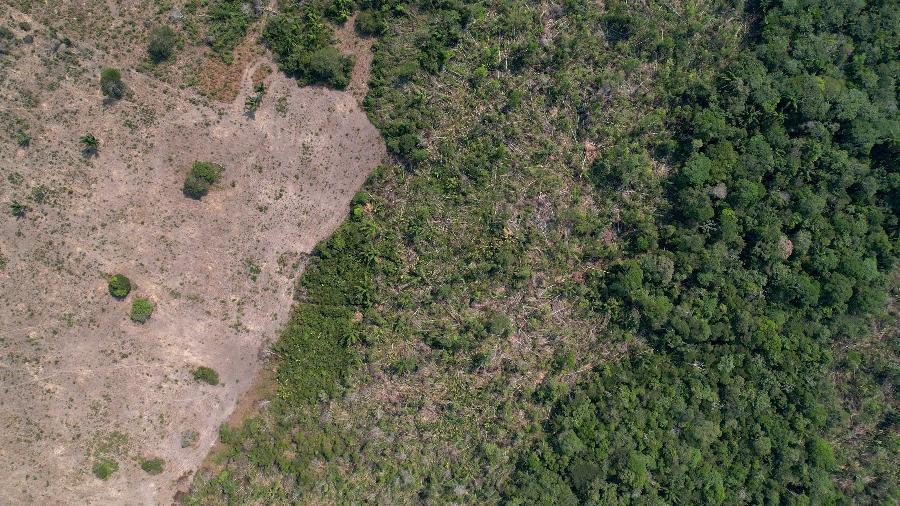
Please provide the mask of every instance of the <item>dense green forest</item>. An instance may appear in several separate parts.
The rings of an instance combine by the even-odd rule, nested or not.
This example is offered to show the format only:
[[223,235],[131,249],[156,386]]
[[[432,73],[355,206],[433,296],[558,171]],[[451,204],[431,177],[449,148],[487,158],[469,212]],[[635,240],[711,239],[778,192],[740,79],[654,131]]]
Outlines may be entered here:
[[900,499],[900,417],[895,393],[900,379],[896,270],[899,198],[897,91],[900,6],[896,1],[624,1],[412,0],[283,4],[263,34],[284,70],[304,82],[344,87],[349,63],[330,52],[330,26],[357,10],[357,30],[378,37],[366,110],[383,134],[394,161],[378,169],[354,200],[348,221],[318,249],[302,278],[291,323],[278,343],[278,398],[237,430],[222,429],[217,471],[198,478],[187,503],[255,503],[758,504],[896,504]]

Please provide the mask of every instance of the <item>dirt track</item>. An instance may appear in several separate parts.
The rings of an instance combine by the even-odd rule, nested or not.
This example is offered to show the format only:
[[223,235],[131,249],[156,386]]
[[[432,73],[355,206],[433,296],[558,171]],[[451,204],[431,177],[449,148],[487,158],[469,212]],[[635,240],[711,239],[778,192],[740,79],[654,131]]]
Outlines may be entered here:
[[[245,115],[244,103],[258,61],[243,72],[242,91],[233,105],[209,105],[189,91],[181,91],[137,72],[124,72],[131,94],[120,102],[104,105],[95,82],[98,68],[85,64],[83,75],[73,72],[52,91],[40,90],[35,108],[8,107],[3,114],[23,118],[32,126],[31,144],[23,148],[5,140],[0,145],[0,259],[0,400],[0,504],[168,504],[178,479],[193,472],[217,437],[217,429],[259,368],[267,344],[276,338],[291,304],[293,283],[310,249],[342,221],[350,198],[383,155],[383,143],[350,93],[300,87],[277,72],[266,77],[267,94],[255,116]],[[36,40],[33,54],[24,53],[2,77],[0,98],[15,97],[53,63]],[[199,202],[180,193],[185,173],[194,160],[210,160],[226,167],[222,182]],[[124,272],[136,285],[126,302],[107,295],[106,276]],[[149,297],[157,308],[145,325],[131,322],[127,313],[134,296]],[[104,454],[118,461],[120,469],[105,482],[91,473],[92,461]],[[214,387],[193,381],[191,373],[198,364],[217,369],[222,383]],[[99,156],[83,157],[77,138],[89,131],[101,140]],[[139,457],[163,457],[165,472],[152,477],[139,468]],[[24,218],[13,219],[5,208],[15,198],[30,207]],[[182,437],[195,430],[199,441],[183,449]],[[43,201],[33,198],[36,187],[47,190]]]

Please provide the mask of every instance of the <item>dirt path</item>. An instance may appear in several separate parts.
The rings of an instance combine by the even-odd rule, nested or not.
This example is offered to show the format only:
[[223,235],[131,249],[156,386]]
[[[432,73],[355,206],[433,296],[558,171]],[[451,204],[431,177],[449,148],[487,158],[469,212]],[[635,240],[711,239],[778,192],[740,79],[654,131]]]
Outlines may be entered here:
[[[0,227],[0,504],[168,504],[178,480],[194,471],[216,439],[218,429],[259,370],[265,346],[276,338],[291,305],[293,283],[304,264],[305,254],[342,221],[349,200],[384,154],[382,142],[351,93],[300,87],[277,72],[267,76],[264,102],[254,115],[245,115],[244,100],[252,90],[251,77],[263,58],[244,70],[241,91],[234,103],[218,106],[133,71],[123,75],[132,93],[123,101],[104,105],[96,88],[97,62],[67,72],[56,88],[48,91],[37,82],[60,64],[61,55],[44,53],[45,40],[35,39],[33,53],[24,52],[0,77],[0,112],[32,125],[29,146],[0,143],[0,203],[20,199],[30,208],[23,219],[2,216]],[[226,167],[223,181],[199,202],[180,193],[185,173],[194,160],[210,160]],[[107,295],[106,276],[121,271],[136,285],[126,302]],[[150,298],[157,307],[147,324],[136,324],[127,317],[134,296]],[[119,469],[106,481],[97,480],[90,468],[103,455],[118,461]],[[214,387],[193,381],[192,372],[199,364],[216,368],[221,384]],[[89,132],[101,140],[99,156],[83,157],[77,138]],[[143,457],[161,457],[166,463],[161,475],[149,475],[138,467]],[[23,89],[37,97],[34,107],[18,106]]]

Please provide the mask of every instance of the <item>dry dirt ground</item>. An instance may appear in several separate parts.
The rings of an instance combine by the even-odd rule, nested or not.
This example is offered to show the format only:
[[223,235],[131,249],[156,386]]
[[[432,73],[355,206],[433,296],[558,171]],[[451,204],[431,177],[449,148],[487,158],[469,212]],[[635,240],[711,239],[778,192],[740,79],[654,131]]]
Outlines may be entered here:
[[[232,104],[209,103],[190,88],[181,89],[122,65],[129,92],[124,100],[110,103],[102,100],[97,81],[100,65],[116,64],[115,55],[78,40],[58,45],[35,20],[10,7],[0,20],[20,42],[26,34],[17,24],[27,18],[34,41],[12,45],[0,59],[0,382],[0,504],[170,504],[178,480],[186,481],[217,439],[217,429],[260,369],[267,344],[276,338],[291,306],[293,284],[309,250],[343,220],[349,199],[384,155],[382,141],[351,93],[301,87],[276,71],[264,78],[268,91],[254,116],[244,113],[244,98],[251,93],[253,74],[268,61],[259,55],[242,72],[241,91]],[[185,175],[194,160],[210,160],[226,167],[222,181],[200,201],[185,198],[180,189]],[[107,293],[107,276],[125,273],[135,285],[126,301],[115,300]],[[128,314],[135,296],[152,299],[157,309],[145,324],[132,323]],[[90,467],[103,456],[115,459],[120,467],[107,481],[95,478]],[[194,381],[192,371],[201,364],[215,368],[221,377],[216,387]],[[78,138],[90,132],[101,141],[98,156],[83,156]],[[141,457],[165,459],[164,472],[152,476],[139,468]],[[29,207],[23,218],[12,217],[7,204],[14,199]],[[22,131],[31,139],[20,147]]]

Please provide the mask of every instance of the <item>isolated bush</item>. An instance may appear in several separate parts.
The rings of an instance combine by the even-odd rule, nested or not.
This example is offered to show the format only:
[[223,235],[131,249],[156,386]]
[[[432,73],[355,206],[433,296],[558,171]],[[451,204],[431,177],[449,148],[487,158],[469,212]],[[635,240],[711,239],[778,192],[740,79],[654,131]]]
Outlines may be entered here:
[[111,296],[121,299],[127,296],[131,290],[131,284],[129,278],[121,274],[111,276],[108,282],[108,289]]
[[83,154],[90,156],[96,154],[99,149],[99,140],[92,134],[88,133],[80,137],[79,141],[82,146],[82,150]]
[[154,458],[150,459],[141,459],[140,465],[141,469],[151,475],[158,475],[163,471],[164,467],[164,460],[160,458]]
[[121,99],[125,91],[125,86],[121,78],[121,73],[118,69],[112,68],[104,68],[101,72],[100,82],[101,90],[104,96],[114,99]]
[[146,298],[137,298],[133,300],[130,317],[134,321],[140,323],[145,323],[150,318],[156,306]]
[[195,380],[203,382],[214,386],[219,384],[219,376],[217,372],[213,369],[205,366],[200,366],[194,371],[193,376]]
[[174,30],[168,26],[159,26],[150,33],[147,51],[155,63],[158,63],[168,59],[172,54],[178,43],[178,36]]
[[219,180],[224,169],[222,166],[209,162],[198,162],[194,163],[190,171],[186,177],[183,187],[183,193],[187,196],[195,199],[199,199],[207,194],[210,186]]
[[114,459],[104,457],[96,460],[93,465],[92,470],[94,475],[102,480],[106,480],[111,475],[118,470],[118,464]]

